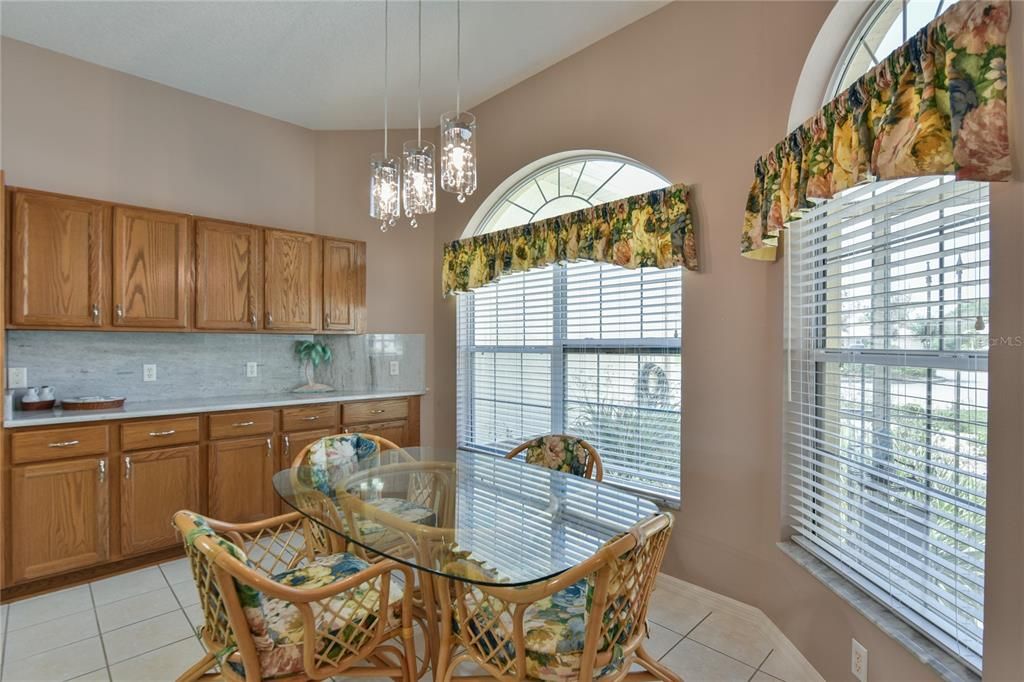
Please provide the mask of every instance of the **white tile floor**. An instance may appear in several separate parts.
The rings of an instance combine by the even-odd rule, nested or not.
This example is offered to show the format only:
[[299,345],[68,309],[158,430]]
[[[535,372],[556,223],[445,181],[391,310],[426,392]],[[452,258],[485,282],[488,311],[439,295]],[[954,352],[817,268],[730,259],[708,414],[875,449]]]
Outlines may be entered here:
[[[75,680],[162,682],[174,679],[204,653],[194,631],[202,623],[197,596],[188,567],[182,559],[0,607],[0,621],[2,666],[0,672],[1,682]],[[821,679],[792,646],[759,611],[677,580],[661,580],[651,605],[649,651],[688,682],[817,682]]]

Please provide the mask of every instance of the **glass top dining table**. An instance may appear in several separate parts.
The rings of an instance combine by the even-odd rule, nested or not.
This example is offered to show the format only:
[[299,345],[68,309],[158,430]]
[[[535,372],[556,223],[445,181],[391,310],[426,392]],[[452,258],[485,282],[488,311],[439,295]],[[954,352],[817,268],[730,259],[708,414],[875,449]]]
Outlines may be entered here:
[[659,511],[653,503],[616,487],[498,456],[456,450],[419,447],[385,451],[342,469],[303,465],[280,471],[273,478],[274,489],[288,505],[313,520],[317,526],[344,545],[387,557],[430,573],[484,585],[519,586],[547,580],[587,560],[607,542]]

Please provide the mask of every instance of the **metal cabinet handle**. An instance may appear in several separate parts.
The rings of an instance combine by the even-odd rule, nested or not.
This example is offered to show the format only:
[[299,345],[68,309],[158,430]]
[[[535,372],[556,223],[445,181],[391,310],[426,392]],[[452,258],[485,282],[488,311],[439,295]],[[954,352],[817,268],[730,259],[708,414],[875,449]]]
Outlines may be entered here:
[[233,423],[232,426],[235,427],[246,427],[254,425],[255,423],[254,421],[248,420],[250,421],[245,421]]
[[273,318],[272,313],[268,311],[265,316],[266,324],[269,327],[273,325]]
[[79,444],[81,442],[78,440],[68,440],[70,441],[65,441],[47,444],[49,448],[59,448],[72,447]]
[[266,456],[269,457],[271,456],[273,450],[272,439],[268,437],[266,440]]
[[99,482],[104,483],[106,479],[106,459],[101,459],[98,463]]
[[255,328],[257,325],[257,317],[256,313],[254,311],[250,312],[249,320],[252,327]]
[[176,433],[176,429],[169,429],[171,430],[153,432],[149,432],[149,436],[154,437],[161,437],[168,436],[172,435]]
[[331,324],[331,319],[329,314],[325,314],[325,326],[329,327]]
[[290,437],[286,434],[283,438],[284,450],[284,454],[286,457],[290,455]]
[[370,415],[371,414],[381,414],[385,412],[385,410],[383,409],[375,409],[373,410],[369,410]]
[[115,315],[118,320],[122,320],[124,316],[123,308],[121,304],[117,304],[115,307]]
[[125,470],[125,480],[130,479],[131,471],[131,456],[124,456]]
[[99,323],[100,319],[100,308],[98,304],[94,303],[91,307],[91,316],[94,323]]
[[307,421],[314,421],[319,419],[319,415],[315,415],[311,416],[307,416],[301,418],[304,420]]

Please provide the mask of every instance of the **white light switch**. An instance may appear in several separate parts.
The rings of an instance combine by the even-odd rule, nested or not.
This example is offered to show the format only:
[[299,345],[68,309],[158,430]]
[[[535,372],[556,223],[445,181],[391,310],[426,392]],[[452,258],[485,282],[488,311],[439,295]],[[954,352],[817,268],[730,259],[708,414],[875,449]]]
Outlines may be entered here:
[[7,378],[7,388],[14,389],[27,387],[27,368],[9,368]]
[[258,377],[258,362],[246,362],[246,377],[251,378]]
[[399,361],[394,361],[394,360],[389,363],[390,376],[398,376],[400,373],[400,365]]
[[154,364],[143,364],[143,382],[153,382],[157,381],[157,366]]

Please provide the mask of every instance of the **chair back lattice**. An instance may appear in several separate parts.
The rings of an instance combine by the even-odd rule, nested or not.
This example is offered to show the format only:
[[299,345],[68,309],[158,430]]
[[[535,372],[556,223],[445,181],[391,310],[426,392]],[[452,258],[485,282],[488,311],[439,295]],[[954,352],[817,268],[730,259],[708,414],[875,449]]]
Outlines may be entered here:
[[[497,588],[450,580],[449,587],[457,637],[461,644],[481,666],[496,676],[530,677],[531,666],[549,666],[580,680],[614,677],[632,664],[633,655],[646,633],[646,616],[652,590],[666,551],[672,525],[671,515],[661,514],[632,528],[630,532],[608,542],[595,556],[549,583],[518,588]],[[584,647],[579,658],[564,658],[557,653],[543,655],[528,651],[527,643],[548,636],[546,632],[530,633],[526,626],[527,611],[533,607],[531,619],[544,616],[544,610],[537,611],[540,603],[583,603]],[[577,623],[572,626],[573,637],[578,634]]]
[[599,481],[603,480],[603,466],[599,455],[594,447],[581,437],[563,434],[550,434],[534,438],[521,444],[509,452],[506,458],[513,459],[521,455],[527,463]]

